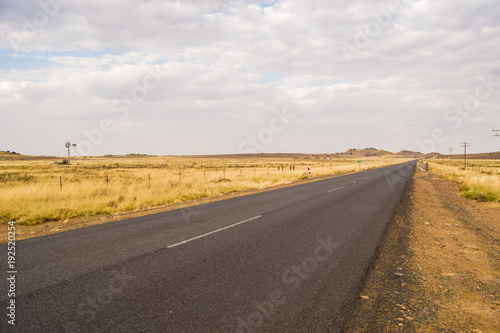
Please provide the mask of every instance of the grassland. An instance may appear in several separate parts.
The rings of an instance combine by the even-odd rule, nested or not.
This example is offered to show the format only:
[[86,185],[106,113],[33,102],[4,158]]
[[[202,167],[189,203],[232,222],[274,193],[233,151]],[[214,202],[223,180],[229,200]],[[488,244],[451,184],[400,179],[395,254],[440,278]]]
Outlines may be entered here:
[[[229,157],[224,158],[210,157],[93,157],[72,159],[71,165],[54,164],[54,159],[35,158],[29,159],[8,159],[0,161],[0,223],[13,220],[22,225],[32,225],[50,221],[60,221],[78,217],[105,214],[109,215],[175,204],[205,197],[217,197],[225,194],[253,189],[261,189],[295,182],[308,178],[306,165],[311,164],[313,178],[358,171],[362,169],[355,159],[314,159]],[[373,168],[405,161],[398,158],[378,158],[368,158],[368,167]]]
[[459,160],[449,160],[430,162],[429,167],[430,172],[443,176],[450,180],[460,183],[461,185],[460,189],[463,197],[481,201],[491,201],[500,202],[500,176],[498,172],[500,172],[500,160],[479,160],[475,159],[467,162],[467,167],[464,169],[464,162]]

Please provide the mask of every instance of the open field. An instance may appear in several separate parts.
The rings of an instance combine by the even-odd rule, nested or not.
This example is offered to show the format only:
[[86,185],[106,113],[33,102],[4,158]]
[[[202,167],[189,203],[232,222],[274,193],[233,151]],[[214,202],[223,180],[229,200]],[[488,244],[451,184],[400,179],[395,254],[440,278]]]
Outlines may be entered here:
[[[500,160],[500,151],[496,151],[498,152],[480,153],[474,153],[472,154],[468,153],[467,156],[467,160]],[[435,161],[440,160],[449,161],[450,159],[453,160],[464,160],[464,154],[454,154],[450,156],[451,155],[438,154],[434,153],[433,155]]]
[[429,171],[436,174],[443,176],[450,180],[460,183],[461,187],[462,196],[472,199],[482,201],[500,201],[500,160],[473,160],[467,162],[467,168],[464,169],[464,165],[463,161],[455,160],[444,160],[444,161],[429,162]]
[[[174,204],[206,197],[217,197],[225,194],[292,183],[307,178],[307,165],[311,164],[313,178],[357,171],[365,168],[364,162],[360,165],[356,159],[317,159],[313,157],[240,157],[178,157],[127,156],[123,157],[102,157],[72,158],[71,165],[53,164],[55,158],[5,159],[0,162],[0,199],[2,203],[0,218],[2,223],[13,220],[22,225],[39,224],[48,221],[59,221],[78,217],[105,214],[109,215]],[[390,157],[367,158],[369,169],[402,162],[407,159]]]

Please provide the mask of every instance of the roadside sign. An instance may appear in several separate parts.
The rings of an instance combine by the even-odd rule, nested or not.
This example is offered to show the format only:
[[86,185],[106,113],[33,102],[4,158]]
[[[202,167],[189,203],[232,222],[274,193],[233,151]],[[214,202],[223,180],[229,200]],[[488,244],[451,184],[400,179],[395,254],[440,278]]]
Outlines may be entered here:
[[358,160],[357,163],[362,163],[363,161],[362,160]]

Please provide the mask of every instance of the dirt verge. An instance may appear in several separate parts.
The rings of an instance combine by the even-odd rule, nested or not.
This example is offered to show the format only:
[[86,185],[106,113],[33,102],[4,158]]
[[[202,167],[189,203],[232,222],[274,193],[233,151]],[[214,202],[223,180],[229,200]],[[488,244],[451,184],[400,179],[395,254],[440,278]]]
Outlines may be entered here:
[[353,306],[351,315],[343,332],[500,332],[500,205],[496,203],[482,203],[459,197],[459,185],[434,175],[425,178],[425,173],[417,171],[410,184],[403,202],[398,206],[378,252],[377,257],[369,271],[359,298]]

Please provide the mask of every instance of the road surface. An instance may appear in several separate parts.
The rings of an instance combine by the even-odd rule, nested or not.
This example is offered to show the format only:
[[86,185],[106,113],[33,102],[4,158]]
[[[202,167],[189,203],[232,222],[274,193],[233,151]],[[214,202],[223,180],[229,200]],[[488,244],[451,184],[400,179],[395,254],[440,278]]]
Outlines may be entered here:
[[[358,295],[360,286],[389,221],[394,207],[401,199],[408,181],[413,173],[415,162],[400,165],[371,170],[349,175],[152,215],[35,238],[16,242],[16,266],[15,281],[3,279],[0,297],[3,309],[0,331],[34,332],[339,332],[348,314],[349,305]],[[7,244],[1,244],[2,270],[8,279]],[[15,300],[15,328],[8,323],[9,306]],[[8,296],[10,286],[15,288],[15,297]]]

